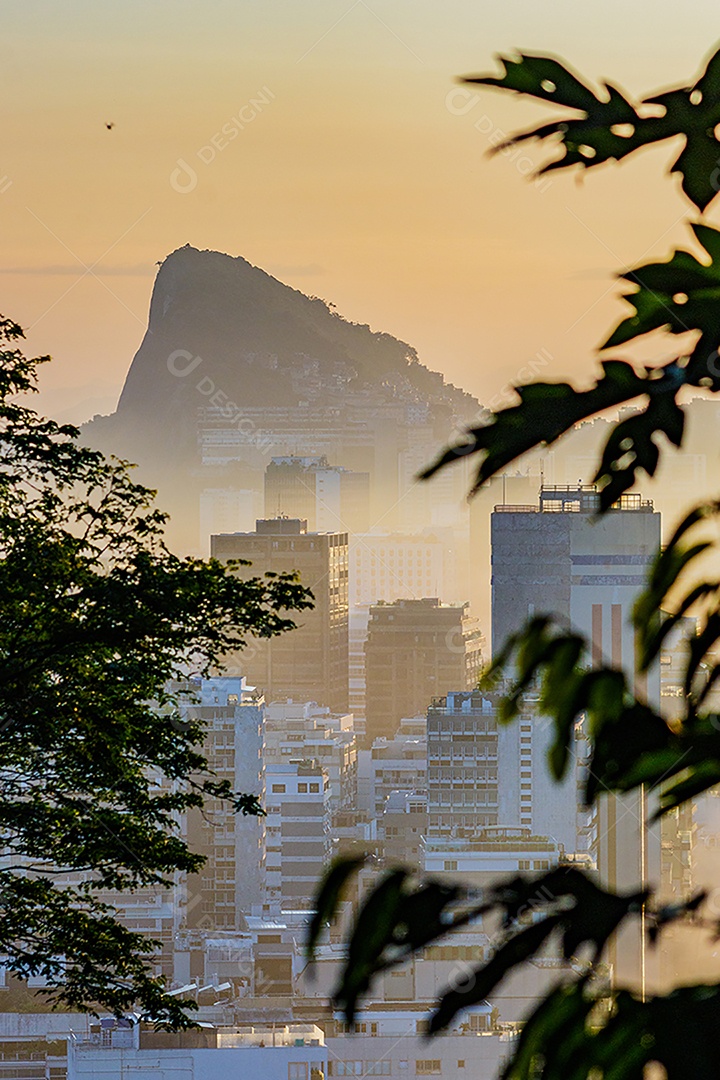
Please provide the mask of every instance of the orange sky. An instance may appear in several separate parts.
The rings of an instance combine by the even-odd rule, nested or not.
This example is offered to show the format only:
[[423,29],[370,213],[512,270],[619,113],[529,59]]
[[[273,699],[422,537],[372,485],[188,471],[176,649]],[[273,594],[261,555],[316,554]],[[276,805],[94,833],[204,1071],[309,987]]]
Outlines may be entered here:
[[[449,98],[456,73],[494,70],[493,53],[518,47],[561,54],[587,76],[602,75],[637,93],[691,77],[720,36],[720,14],[708,1],[678,5],[661,0],[603,4],[405,0],[131,0],[115,5],[86,0],[6,0],[2,8],[0,210],[3,242],[2,311],[30,327],[30,347],[56,357],[43,376],[42,408],[77,419],[112,408],[144,329],[156,261],[186,242],[243,256],[296,287],[334,302],[342,314],[410,341],[423,361],[486,400],[492,398],[533,359],[544,376],[587,374],[594,346],[621,311],[612,287],[612,270],[684,242],[683,216],[689,208],[664,172],[672,151],[663,147],[619,168],[590,173],[580,185],[570,175],[556,174],[549,185],[535,186],[523,176],[528,160],[484,157],[492,132],[520,127],[542,114],[540,108],[490,92]],[[179,159],[190,164],[196,179],[177,173]]]

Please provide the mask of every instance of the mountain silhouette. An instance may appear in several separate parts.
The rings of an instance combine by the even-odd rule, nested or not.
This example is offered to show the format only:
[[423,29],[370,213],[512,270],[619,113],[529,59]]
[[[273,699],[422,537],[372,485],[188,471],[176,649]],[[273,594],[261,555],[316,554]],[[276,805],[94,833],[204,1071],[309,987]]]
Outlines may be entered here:
[[282,410],[313,409],[314,424],[322,426],[325,413],[335,421],[350,406],[370,416],[384,410],[405,410],[399,423],[411,425],[418,409],[430,424],[438,447],[455,424],[475,417],[480,403],[420,363],[415,350],[407,343],[340,317],[327,302],[289,287],[244,259],[187,245],[168,255],[160,265],[152,293],[147,331],[131,365],[114,415],[94,417],[83,429],[87,442],[139,463],[141,480],[159,488],[166,503],[169,491],[190,483],[196,487],[208,482],[208,471],[199,450],[198,429],[209,408],[230,421],[249,409],[256,418]]

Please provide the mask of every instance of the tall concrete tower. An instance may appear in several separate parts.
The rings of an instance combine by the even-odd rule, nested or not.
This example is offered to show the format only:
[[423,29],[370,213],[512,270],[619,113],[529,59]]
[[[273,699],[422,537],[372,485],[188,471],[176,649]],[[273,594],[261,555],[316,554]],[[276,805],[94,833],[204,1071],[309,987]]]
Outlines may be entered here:
[[[660,696],[659,666],[642,678],[635,678],[635,638],[630,620],[632,608],[661,542],[661,515],[639,494],[627,494],[606,514],[598,518],[599,496],[594,486],[542,487],[538,505],[497,505],[491,516],[492,564],[492,651],[496,654],[509,636],[534,614],[552,613],[589,639],[594,659],[623,669],[639,697],[659,708]],[[622,890],[637,887],[641,881],[660,886],[660,829],[648,830],[643,824],[647,815],[643,793],[635,792],[623,797],[601,797],[595,821],[594,849],[601,879],[610,887]],[[634,980],[645,964],[638,934],[623,937],[623,947],[613,958],[626,975]],[[533,772],[543,768],[542,761],[533,763]]]

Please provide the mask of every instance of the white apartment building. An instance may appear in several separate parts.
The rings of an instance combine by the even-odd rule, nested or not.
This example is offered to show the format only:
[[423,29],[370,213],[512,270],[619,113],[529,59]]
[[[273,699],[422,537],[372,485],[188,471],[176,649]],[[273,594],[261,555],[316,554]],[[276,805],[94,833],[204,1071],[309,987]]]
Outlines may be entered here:
[[266,771],[292,760],[313,760],[321,766],[328,782],[328,807],[332,819],[344,811],[355,809],[357,802],[357,751],[352,713],[335,714],[327,707],[318,705],[314,702],[272,702],[265,709],[265,732],[263,758]]
[[427,788],[427,749],[424,718],[411,718],[401,721],[400,729],[393,739],[377,738],[370,749],[361,751],[359,757],[359,805],[378,821],[382,817],[387,799],[392,792],[420,793],[424,794]]
[[[263,900],[263,872],[264,818],[231,813],[226,803],[209,799],[204,812],[192,811],[187,814],[187,835],[191,847],[207,857],[200,874],[189,876],[182,911],[184,928],[231,930],[239,928],[241,916]],[[264,699],[239,675],[197,681],[195,688],[199,702],[187,708],[188,715],[203,721],[206,726],[205,751],[210,765],[219,779],[227,779],[234,791],[263,796],[263,752]]]
[[265,854],[266,902],[272,909],[309,907],[330,853],[330,803],[329,780],[322,767],[313,761],[298,760],[282,764],[268,764],[265,770],[266,808],[265,829],[266,837]]

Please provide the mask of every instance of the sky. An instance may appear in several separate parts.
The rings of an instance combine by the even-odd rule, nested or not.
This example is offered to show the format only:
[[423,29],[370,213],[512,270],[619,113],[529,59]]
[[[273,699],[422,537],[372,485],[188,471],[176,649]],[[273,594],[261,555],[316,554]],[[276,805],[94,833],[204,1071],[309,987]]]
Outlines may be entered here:
[[546,152],[532,144],[520,156],[486,156],[493,141],[548,114],[547,108],[509,95],[460,89],[457,75],[496,71],[495,54],[521,50],[559,54],[588,79],[609,78],[634,95],[691,80],[720,37],[720,11],[707,0],[680,5],[662,0],[607,0],[603,3],[443,0],[125,0],[4,0],[0,12],[0,127],[1,311],[27,328],[29,350],[55,357],[43,372],[39,407],[51,415],[78,421],[113,408],[145,328],[156,263],[184,243],[242,256],[296,288],[331,301],[345,317],[396,335],[416,347],[422,361],[486,401],[507,398],[507,387],[530,369],[540,376],[585,381],[594,371],[595,348],[623,312],[613,272],[685,244],[691,209],[666,171],[674,149],[663,145],[616,167],[536,182],[527,176]]

